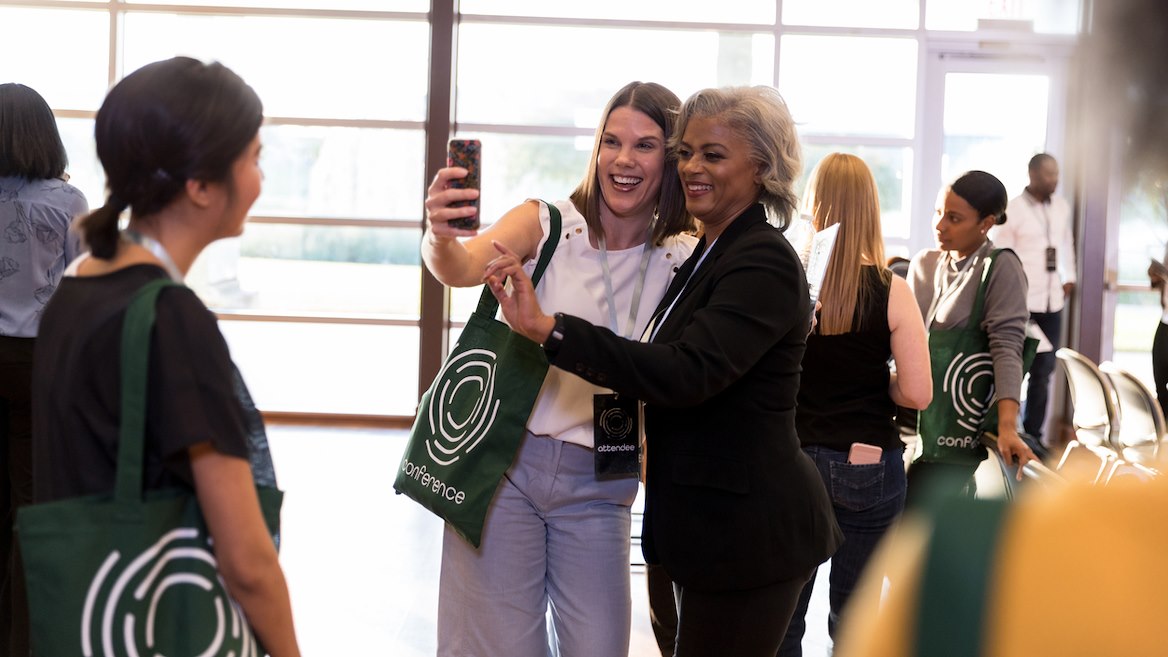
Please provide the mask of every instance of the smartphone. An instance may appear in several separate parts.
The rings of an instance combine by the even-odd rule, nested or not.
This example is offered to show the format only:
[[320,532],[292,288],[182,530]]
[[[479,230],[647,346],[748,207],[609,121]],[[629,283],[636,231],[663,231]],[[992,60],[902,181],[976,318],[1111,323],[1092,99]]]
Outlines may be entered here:
[[856,442],[851,445],[848,456],[848,463],[855,465],[870,464],[880,463],[882,453],[882,447]]
[[[467,169],[468,175],[464,178],[450,181],[450,186],[454,188],[464,188],[481,189],[481,142],[476,139],[453,139],[448,143],[447,167],[461,167]],[[480,219],[477,211],[479,207],[479,199],[453,203],[451,207],[459,207],[472,206],[477,210],[475,215],[450,221],[449,225],[455,228],[472,230],[480,228]]]

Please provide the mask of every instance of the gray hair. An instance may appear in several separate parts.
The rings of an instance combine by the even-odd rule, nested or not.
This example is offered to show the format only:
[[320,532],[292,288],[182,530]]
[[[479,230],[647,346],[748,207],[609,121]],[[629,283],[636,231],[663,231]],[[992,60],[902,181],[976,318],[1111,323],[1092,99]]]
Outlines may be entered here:
[[693,94],[683,104],[677,126],[670,142],[671,149],[677,150],[690,119],[702,117],[716,117],[750,145],[750,159],[759,165],[759,175],[762,188],[760,199],[780,228],[785,229],[796,210],[798,199],[795,184],[802,171],[801,149],[792,116],[785,102],[776,89],[766,86],[706,88]]

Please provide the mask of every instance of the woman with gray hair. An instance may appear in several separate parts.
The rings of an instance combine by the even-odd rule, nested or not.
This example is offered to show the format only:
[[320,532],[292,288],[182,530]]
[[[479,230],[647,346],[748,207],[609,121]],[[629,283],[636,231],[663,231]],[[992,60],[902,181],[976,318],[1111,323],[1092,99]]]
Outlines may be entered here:
[[575,316],[544,314],[518,259],[503,246],[484,273],[512,328],[544,347],[551,364],[644,402],[644,426],[648,452],[643,548],[648,563],[660,563],[680,589],[677,656],[713,655],[774,656],[801,590],[814,568],[834,552],[841,540],[827,493],[812,461],[801,451],[795,429],[795,402],[811,312],[805,277],[797,255],[781,234],[796,204],[794,185],[800,171],[800,151],[790,111],[774,88],[703,89],[684,103],[672,146],[676,152],[688,210],[703,223],[706,232],[659,304],[642,341],[625,339]]

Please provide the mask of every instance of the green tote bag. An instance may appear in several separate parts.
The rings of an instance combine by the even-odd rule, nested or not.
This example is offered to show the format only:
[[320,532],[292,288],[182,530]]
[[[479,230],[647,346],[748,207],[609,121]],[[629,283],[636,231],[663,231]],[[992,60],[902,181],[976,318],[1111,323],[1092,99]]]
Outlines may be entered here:
[[[396,475],[394,490],[411,498],[445,520],[461,536],[477,548],[480,544],[484,521],[491,499],[517,451],[549,365],[540,346],[512,331],[510,327],[494,318],[499,305],[488,287],[484,286],[478,305],[428,391],[421,398],[411,433]],[[560,238],[562,222],[559,210],[549,203],[550,230],[531,278],[537,286]]]
[[[922,441],[921,461],[960,464],[976,464],[985,458],[986,453],[980,442],[980,436],[985,430],[996,431],[998,417],[994,383],[993,363],[989,347],[989,337],[981,327],[986,290],[994,263],[1003,249],[997,249],[990,255],[984,268],[968,323],[962,328],[929,331],[928,336],[934,394],[930,405],[919,413],[918,431]],[[1036,353],[1038,340],[1026,336],[1023,347],[1023,372],[1028,371]]]
[[[202,655],[218,657],[256,657],[264,654],[237,604],[229,596],[220,577],[211,540],[194,492],[188,489],[142,490],[148,359],[157,296],[164,287],[179,284],[161,278],[142,287],[130,303],[125,317],[121,348],[121,419],[115,492],[21,507],[16,522],[27,581],[33,654],[39,657],[104,657]],[[258,488],[263,513],[273,540],[278,532],[282,493],[275,488]]]

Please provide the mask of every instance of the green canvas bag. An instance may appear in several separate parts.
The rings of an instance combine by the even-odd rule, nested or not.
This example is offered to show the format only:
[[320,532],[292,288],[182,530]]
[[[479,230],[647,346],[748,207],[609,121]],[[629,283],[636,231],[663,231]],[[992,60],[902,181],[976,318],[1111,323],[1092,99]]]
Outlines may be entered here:
[[[19,509],[16,524],[27,581],[32,649],[36,657],[123,657],[131,655],[192,655],[252,657],[264,655],[237,604],[230,598],[219,575],[211,539],[192,489],[142,490],[148,361],[156,298],[163,288],[178,284],[164,278],[150,282],[136,293],[126,312],[121,345],[121,419],[115,492],[27,506]],[[278,533],[282,493],[274,488],[258,487],[261,508],[273,541]]]
[[989,584],[994,574],[994,564],[1009,506],[1007,500],[990,500],[953,497],[944,500],[931,515],[933,530],[927,547],[917,600],[913,651],[909,657],[982,657],[987,640],[988,608],[992,603],[993,592]]
[[[998,411],[995,393],[993,363],[989,347],[989,337],[981,328],[986,290],[994,263],[1003,249],[997,249],[988,256],[967,326],[960,328],[928,331],[928,337],[933,385],[932,403],[918,415],[918,431],[922,441],[921,461],[960,464],[976,464],[985,458],[986,452],[979,439],[983,431],[997,431]],[[1038,340],[1027,336],[1023,346],[1023,373],[1028,372],[1037,350]],[[931,324],[933,318],[930,312],[926,326]]]
[[[476,308],[428,391],[423,395],[394,483],[395,492],[408,496],[443,519],[462,537],[478,548],[489,503],[519,448],[528,420],[549,366],[542,347],[512,331],[506,324],[494,319],[499,304],[485,284]],[[561,215],[555,205],[547,204],[550,216],[550,229],[531,279],[537,286],[559,241],[562,227]]]

